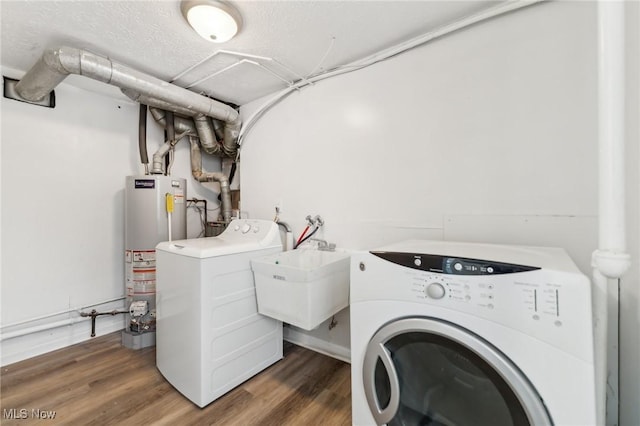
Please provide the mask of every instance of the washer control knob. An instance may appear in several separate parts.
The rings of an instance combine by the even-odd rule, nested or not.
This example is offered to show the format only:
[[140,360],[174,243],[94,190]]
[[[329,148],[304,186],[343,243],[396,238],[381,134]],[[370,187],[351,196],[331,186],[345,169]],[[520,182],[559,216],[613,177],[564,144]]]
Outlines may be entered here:
[[463,265],[459,262],[454,264],[454,269],[457,271],[461,271],[463,269]]
[[445,289],[443,285],[439,283],[435,282],[431,283],[427,286],[426,293],[430,298],[435,299],[440,299],[444,297],[445,295]]
[[251,230],[251,225],[247,223],[246,223],[242,226],[241,230],[243,234],[245,234]]
[[422,264],[422,262],[420,258],[416,258],[415,260],[414,258],[414,264],[417,266],[421,266]]

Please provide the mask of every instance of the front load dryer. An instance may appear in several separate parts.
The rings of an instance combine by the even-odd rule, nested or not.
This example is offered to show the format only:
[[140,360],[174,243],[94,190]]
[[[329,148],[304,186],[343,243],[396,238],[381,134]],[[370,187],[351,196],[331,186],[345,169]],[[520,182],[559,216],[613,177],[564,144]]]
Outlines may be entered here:
[[353,254],[351,260],[351,295],[352,412],[354,425],[469,425],[473,426],[530,425],[596,425],[594,361],[590,283],[562,249],[516,247],[435,241],[408,241],[373,251]]
[[157,306],[156,359],[158,369],[175,388],[198,406],[203,407],[283,357],[282,322],[258,314],[253,275],[250,266],[250,259],[282,251],[280,236],[277,224],[271,221],[255,220],[233,220],[220,236],[164,242],[157,245]]

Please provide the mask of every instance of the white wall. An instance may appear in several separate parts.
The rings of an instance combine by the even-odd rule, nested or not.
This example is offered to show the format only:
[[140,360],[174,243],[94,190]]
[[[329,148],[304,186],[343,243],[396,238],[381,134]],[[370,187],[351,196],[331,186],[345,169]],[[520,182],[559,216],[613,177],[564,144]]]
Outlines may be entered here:
[[626,2],[626,13],[627,47],[626,94],[627,110],[626,117],[627,177],[627,241],[632,262],[631,270],[622,278],[620,285],[620,342],[619,347],[621,356],[620,365],[620,425],[640,425],[640,167],[640,95],[640,2]]
[[[2,246],[1,318],[3,336],[71,319],[80,320],[76,312],[55,315],[41,320],[36,318],[100,303],[94,309],[105,311],[124,308],[121,300],[103,304],[105,300],[117,299],[124,295],[124,241],[123,209],[125,176],[143,172],[138,153],[138,104],[128,101],[114,88],[72,75],[56,89],[56,108],[50,109],[3,98],[1,102]],[[90,338],[90,321],[84,320],[78,323],[1,341],[2,365],[7,364]],[[187,197],[209,198],[211,214],[216,215],[217,195],[190,179],[189,148],[186,139],[177,146],[173,175],[188,178]],[[102,316],[97,321],[98,335],[124,328],[123,317]],[[150,157],[163,141],[162,131],[149,116],[148,131]],[[200,224],[195,210],[188,213],[188,236],[197,236],[200,232]],[[220,171],[220,160],[205,158],[205,170]],[[3,75],[20,79],[22,72],[3,68]]]
[[[123,295],[123,265],[122,261],[123,227],[123,178],[136,170],[135,157],[137,118],[137,105],[63,84],[56,89],[56,108],[50,109],[2,98],[2,316],[3,334],[77,317],[73,314],[57,315],[42,321],[31,321],[16,327],[6,326],[46,315],[117,298]],[[2,364],[8,363],[89,338],[90,322],[81,323],[2,341]],[[123,328],[124,322],[121,316],[99,318],[97,322],[99,334]],[[121,301],[96,307],[111,310],[123,306]],[[19,73],[3,70],[4,75],[19,77]]]
[[[301,232],[306,214],[320,214],[325,218],[324,237],[344,248],[367,249],[405,238],[432,238],[565,247],[585,274],[591,275],[590,254],[597,246],[597,52],[595,2],[551,2],[530,8],[470,28],[369,68],[324,81],[294,93],[266,113],[244,140],[241,161],[242,206],[252,217],[270,218],[277,203],[282,207],[281,218]],[[640,424],[638,408],[638,283],[636,270],[625,290],[626,306],[623,312],[623,367],[622,424]],[[292,340],[342,356],[349,348],[348,311],[338,316],[339,325],[330,332],[325,322],[319,330],[309,333],[293,328]],[[256,101],[242,108],[243,117],[249,117],[264,101]],[[632,220],[634,234],[638,235],[637,220]]]

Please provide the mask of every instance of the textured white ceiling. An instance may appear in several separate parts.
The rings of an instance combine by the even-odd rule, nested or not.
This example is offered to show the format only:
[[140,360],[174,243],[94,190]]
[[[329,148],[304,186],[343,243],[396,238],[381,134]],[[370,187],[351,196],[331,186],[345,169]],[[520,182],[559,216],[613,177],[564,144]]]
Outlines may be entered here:
[[[244,22],[241,32],[232,40],[224,44],[210,43],[198,36],[188,25],[181,15],[179,1],[17,1],[1,0],[0,4],[1,22],[2,66],[24,71],[28,70],[46,48],[64,45],[83,48],[168,81],[199,61],[221,49],[274,59],[257,61],[279,75],[248,62],[244,62],[192,88],[220,99],[240,105],[287,86],[281,79],[293,81],[361,58],[455,20],[488,7],[497,2],[475,1],[239,1],[232,2],[240,12]],[[221,53],[175,82],[183,87],[239,61],[242,57]]]

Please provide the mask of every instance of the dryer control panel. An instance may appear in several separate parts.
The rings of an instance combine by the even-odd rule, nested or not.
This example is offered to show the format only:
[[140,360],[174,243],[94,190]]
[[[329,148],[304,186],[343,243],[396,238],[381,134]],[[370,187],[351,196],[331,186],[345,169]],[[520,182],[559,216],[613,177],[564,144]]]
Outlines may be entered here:
[[[454,321],[460,317],[471,324],[488,322],[520,331],[523,335],[532,336],[576,354],[584,353],[577,341],[585,341],[591,334],[591,323],[583,318],[591,318],[591,293],[589,279],[577,270],[563,250],[538,248],[529,250],[520,248],[500,250],[459,243],[455,246],[447,241],[441,254],[432,248],[438,243],[429,242],[424,251],[418,251],[417,244],[410,245],[411,250],[395,251],[387,248],[376,251],[353,254],[351,260],[350,303],[377,303],[390,306],[403,304],[408,314],[440,317]],[[487,257],[473,257],[472,250],[478,255],[483,254]],[[576,340],[576,335],[586,338]]]
[[545,317],[553,320],[557,326],[561,326],[560,313],[560,285],[552,283],[544,283],[526,278],[530,275],[522,273],[540,270],[540,267],[512,264],[488,260],[415,253],[389,252],[371,251],[372,255],[406,268],[404,275],[406,290],[411,291],[410,299],[431,301],[464,311],[490,311],[495,309],[508,310],[514,309],[534,320],[538,320]]
[[407,253],[380,251],[372,251],[371,254],[399,265],[424,271],[436,272],[454,275],[492,275],[514,273],[535,270],[541,268],[533,266],[518,265],[492,261],[455,257],[415,253]]

